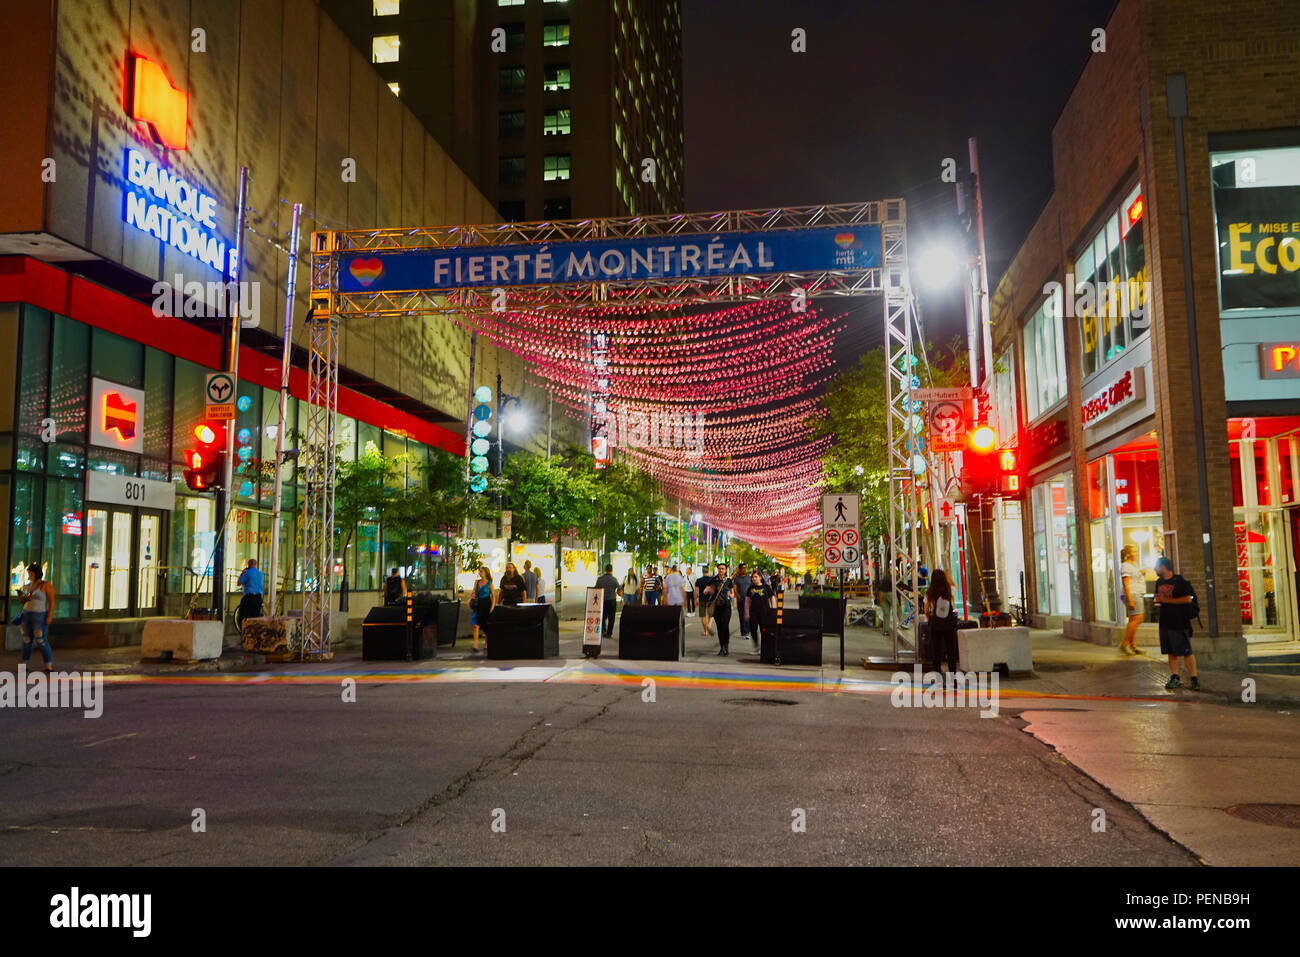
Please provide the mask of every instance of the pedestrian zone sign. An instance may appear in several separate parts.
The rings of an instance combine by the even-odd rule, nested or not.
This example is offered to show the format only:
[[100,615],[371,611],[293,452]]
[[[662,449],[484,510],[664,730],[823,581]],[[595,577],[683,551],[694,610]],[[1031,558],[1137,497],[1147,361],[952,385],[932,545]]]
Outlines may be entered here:
[[823,524],[823,565],[829,570],[847,570],[857,567],[862,555],[859,522],[859,495],[846,493],[825,495],[822,502]]

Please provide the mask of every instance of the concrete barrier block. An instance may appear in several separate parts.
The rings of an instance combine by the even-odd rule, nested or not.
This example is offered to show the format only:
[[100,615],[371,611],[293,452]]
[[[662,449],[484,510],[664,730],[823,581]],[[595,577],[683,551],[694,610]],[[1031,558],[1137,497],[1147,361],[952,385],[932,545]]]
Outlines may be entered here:
[[959,666],[963,672],[989,672],[995,670],[999,664],[1004,664],[1009,672],[1027,672],[1033,670],[1031,641],[1028,628],[1017,626],[996,628],[964,629],[958,632]]
[[224,623],[217,621],[206,621],[179,619],[151,619],[145,623],[141,641],[141,657],[147,659],[162,658],[164,652],[170,652],[173,660],[190,661],[216,659],[222,655]]

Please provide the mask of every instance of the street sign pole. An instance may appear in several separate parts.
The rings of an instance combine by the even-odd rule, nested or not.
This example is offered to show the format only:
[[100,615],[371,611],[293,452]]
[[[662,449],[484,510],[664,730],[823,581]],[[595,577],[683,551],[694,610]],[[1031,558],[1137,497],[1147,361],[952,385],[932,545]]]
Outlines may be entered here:
[[[213,605],[225,628],[226,588],[224,579],[225,571],[225,533],[233,470],[234,435],[236,430],[232,427],[226,429],[225,465],[222,483],[216,490],[216,521],[217,529],[213,552]],[[240,324],[238,292],[243,270],[243,245],[248,173],[247,166],[241,166],[236,220],[237,226],[234,241],[234,273],[231,277],[229,352],[221,357],[220,369],[230,373],[233,381],[238,382],[238,361],[240,342]],[[237,386],[230,398],[237,402]]]

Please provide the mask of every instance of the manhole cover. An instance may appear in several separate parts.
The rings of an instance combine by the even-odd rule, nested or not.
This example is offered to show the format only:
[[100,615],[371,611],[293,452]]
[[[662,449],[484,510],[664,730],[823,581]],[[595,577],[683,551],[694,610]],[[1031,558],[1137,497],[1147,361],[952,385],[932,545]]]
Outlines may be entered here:
[[724,699],[723,703],[746,706],[783,706],[796,705],[798,702],[788,699],[761,697],[752,697],[748,698],[738,698]]
[[1300,829],[1300,804],[1268,804],[1258,803],[1235,805],[1227,808],[1226,813],[1245,820],[1267,825]]
[[1082,665],[1066,663],[1039,663],[1034,666],[1034,671],[1038,673],[1053,673],[1072,672],[1086,670],[1086,665]]

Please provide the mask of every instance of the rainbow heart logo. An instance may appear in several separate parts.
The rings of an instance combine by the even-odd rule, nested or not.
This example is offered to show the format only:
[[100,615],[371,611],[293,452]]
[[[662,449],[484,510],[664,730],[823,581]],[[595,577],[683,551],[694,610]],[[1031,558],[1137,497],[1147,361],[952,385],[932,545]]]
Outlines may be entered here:
[[351,260],[348,267],[351,274],[363,287],[368,287],[383,273],[383,264],[377,257],[367,259],[355,259]]
[[847,248],[853,246],[856,240],[855,234],[850,232],[836,234],[833,241],[841,248]]

